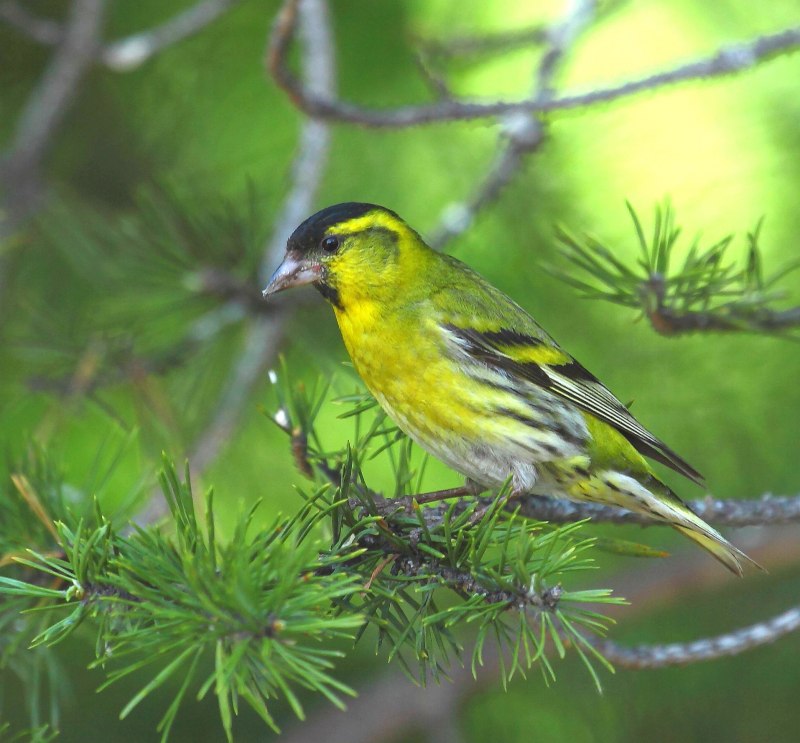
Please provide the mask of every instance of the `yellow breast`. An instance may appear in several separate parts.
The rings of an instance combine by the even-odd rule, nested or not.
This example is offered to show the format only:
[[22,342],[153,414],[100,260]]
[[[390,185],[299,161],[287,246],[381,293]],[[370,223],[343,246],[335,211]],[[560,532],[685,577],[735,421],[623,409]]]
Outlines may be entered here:
[[425,313],[380,312],[376,305],[368,302],[349,304],[347,308],[335,312],[345,345],[357,371],[376,399],[401,428],[423,444],[443,438],[455,437],[479,440],[482,436],[479,423],[486,406],[479,387],[463,376],[445,351],[441,335],[434,321],[421,316]]

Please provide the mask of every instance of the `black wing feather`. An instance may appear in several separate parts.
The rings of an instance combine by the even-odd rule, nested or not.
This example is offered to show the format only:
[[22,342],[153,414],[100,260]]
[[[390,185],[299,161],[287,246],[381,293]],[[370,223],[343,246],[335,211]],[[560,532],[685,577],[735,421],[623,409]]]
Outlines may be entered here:
[[444,329],[455,336],[461,348],[473,358],[508,375],[529,381],[572,402],[578,407],[614,427],[642,454],[671,468],[698,484],[703,485],[703,477],[698,471],[640,424],[620,401],[592,374],[573,358],[566,364],[551,365],[517,360],[499,350],[497,346],[534,346],[544,344],[543,339],[504,329],[482,333],[473,329],[459,327],[448,323],[444,325]]

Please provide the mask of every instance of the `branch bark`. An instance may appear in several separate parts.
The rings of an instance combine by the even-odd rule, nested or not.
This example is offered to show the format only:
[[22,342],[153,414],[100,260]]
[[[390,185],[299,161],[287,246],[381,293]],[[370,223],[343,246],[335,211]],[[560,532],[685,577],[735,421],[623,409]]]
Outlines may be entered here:
[[800,628],[800,606],[790,609],[770,619],[716,637],[706,638],[686,643],[675,643],[659,645],[642,645],[626,647],[610,640],[590,639],[594,647],[614,665],[634,669],[653,669],[671,666],[686,665],[736,655],[762,645],[771,643]]
[[778,55],[791,53],[800,48],[800,27],[794,27],[739,43],[724,46],[709,56],[635,79],[582,92],[570,93],[544,100],[535,95],[524,100],[482,102],[466,100],[444,99],[430,104],[410,105],[387,109],[371,108],[316,94],[300,81],[289,68],[287,59],[295,31],[298,0],[287,0],[279,14],[269,51],[269,69],[275,81],[286,93],[295,106],[313,118],[345,122],[371,127],[397,128],[448,121],[465,121],[521,113],[528,114],[585,107],[692,80],[703,80],[744,71]]
[[760,309],[756,311],[748,310],[745,306],[740,312],[734,307],[729,310],[724,307],[706,312],[694,311],[682,311],[662,306],[647,312],[647,316],[654,330],[664,336],[674,336],[697,332],[740,332],[744,330],[767,333],[784,331],[800,327],[800,306],[784,310]]
[[[775,496],[768,493],[757,500],[731,500],[708,498],[688,502],[689,507],[703,520],[719,525],[739,527],[762,525],[773,525],[800,522],[800,496]],[[590,503],[580,503],[541,496],[526,496],[520,500],[521,513],[527,517],[555,523],[569,523],[589,518],[597,522],[620,524],[657,525],[661,523],[642,514],[638,514],[621,508]]]

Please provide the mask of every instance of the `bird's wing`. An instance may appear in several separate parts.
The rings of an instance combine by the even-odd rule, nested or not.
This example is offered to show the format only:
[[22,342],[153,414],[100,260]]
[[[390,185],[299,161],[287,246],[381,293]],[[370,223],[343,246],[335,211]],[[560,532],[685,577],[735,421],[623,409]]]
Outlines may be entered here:
[[462,351],[480,363],[500,371],[510,378],[535,384],[570,401],[578,407],[618,430],[640,453],[670,467],[698,484],[702,484],[702,475],[683,459],[641,425],[621,402],[593,375],[578,362],[555,345],[551,345],[539,337],[504,328],[483,331],[458,326],[451,323],[442,323],[441,328],[454,339]]
[[499,371],[509,378],[535,384],[573,403],[579,408],[619,431],[641,454],[663,463],[698,484],[702,484],[702,475],[641,425],[628,410],[599,380],[556,344],[525,310],[462,263],[448,256],[442,256],[444,278],[431,300],[438,325],[466,356],[488,367]]

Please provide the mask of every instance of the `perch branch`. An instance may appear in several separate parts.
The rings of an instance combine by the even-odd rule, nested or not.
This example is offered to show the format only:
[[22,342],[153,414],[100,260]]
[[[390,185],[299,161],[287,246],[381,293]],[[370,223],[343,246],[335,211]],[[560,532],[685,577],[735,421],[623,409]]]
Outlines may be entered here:
[[[732,500],[708,498],[687,502],[691,509],[703,520],[720,525],[736,527],[785,524],[800,522],[800,496],[775,496],[768,494],[757,500]],[[589,503],[580,503],[540,496],[528,496],[520,499],[521,513],[527,517],[555,523],[567,523],[589,518],[597,522],[621,524],[655,525],[659,523],[651,518],[622,508]]]

